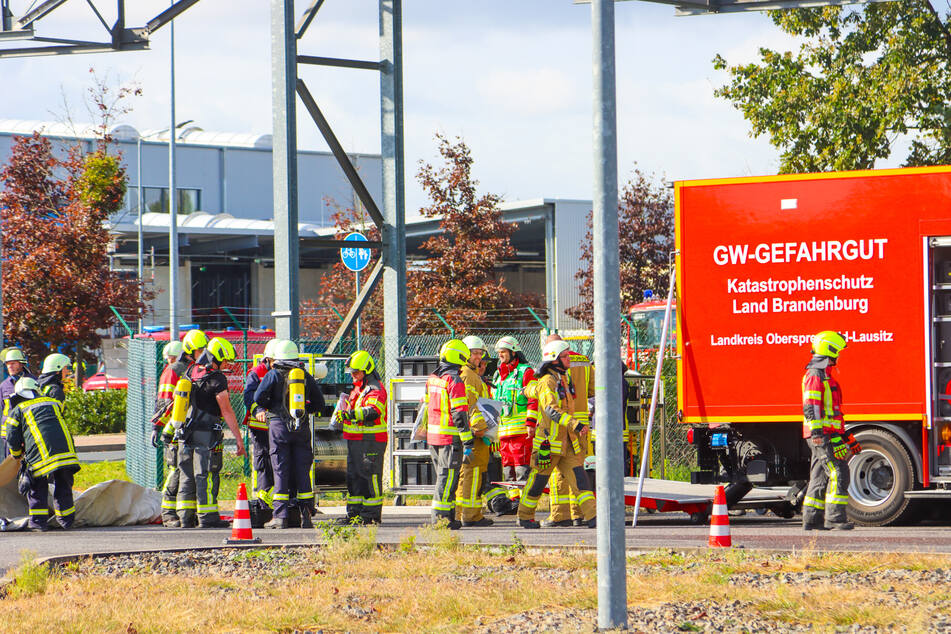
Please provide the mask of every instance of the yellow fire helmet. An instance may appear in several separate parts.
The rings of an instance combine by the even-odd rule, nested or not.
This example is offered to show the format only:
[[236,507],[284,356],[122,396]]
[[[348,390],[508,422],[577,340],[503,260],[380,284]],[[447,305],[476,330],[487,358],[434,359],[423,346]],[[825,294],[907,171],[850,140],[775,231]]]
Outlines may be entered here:
[[440,360],[457,365],[465,365],[468,361],[470,355],[468,346],[460,340],[456,339],[451,339],[442,346],[439,354]]
[[196,329],[187,332],[182,341],[184,351],[188,354],[193,354],[198,350],[207,347],[209,342],[207,336],[203,331]]
[[813,336],[811,349],[813,353],[834,359],[838,358],[840,352],[847,347],[846,337],[838,332],[832,331],[823,331]]
[[351,355],[347,361],[347,366],[348,370],[357,370],[369,374],[373,372],[375,368],[375,363],[371,355],[367,352],[363,350],[358,350]]
[[227,361],[233,361],[236,357],[235,350],[231,342],[226,339],[220,337],[216,337],[207,343],[206,349],[219,363],[223,363]]

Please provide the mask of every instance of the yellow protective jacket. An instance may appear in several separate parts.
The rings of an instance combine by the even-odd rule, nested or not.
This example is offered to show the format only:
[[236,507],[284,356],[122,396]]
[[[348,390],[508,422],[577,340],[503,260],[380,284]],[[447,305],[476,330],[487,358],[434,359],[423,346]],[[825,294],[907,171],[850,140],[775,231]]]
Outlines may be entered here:
[[473,434],[486,430],[487,424],[481,412],[477,406],[477,401],[480,397],[487,398],[489,393],[487,386],[475,369],[467,364],[461,367],[460,375],[465,385],[465,391],[467,400],[469,415],[470,430]]
[[574,431],[579,422],[572,414],[573,404],[569,396],[563,399],[559,394],[559,384],[563,387],[562,391],[570,395],[567,389],[568,378],[554,371],[549,371],[531,383],[525,389],[526,395],[537,400],[539,416],[533,443],[533,450],[537,451],[543,441],[548,440],[552,454],[566,455],[570,447],[574,453],[581,453],[582,447],[579,436]]

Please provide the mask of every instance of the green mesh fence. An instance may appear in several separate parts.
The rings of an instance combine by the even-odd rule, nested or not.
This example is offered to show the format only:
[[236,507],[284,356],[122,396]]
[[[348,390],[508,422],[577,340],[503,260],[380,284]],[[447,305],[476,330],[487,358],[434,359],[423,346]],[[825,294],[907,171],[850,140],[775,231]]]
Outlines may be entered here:
[[154,410],[159,375],[162,369],[161,352],[163,343],[148,339],[131,339],[128,348],[128,382],[126,420],[126,470],[131,479],[142,486],[160,488],[163,480],[163,463],[161,449],[152,448],[150,441],[151,430],[149,421]]

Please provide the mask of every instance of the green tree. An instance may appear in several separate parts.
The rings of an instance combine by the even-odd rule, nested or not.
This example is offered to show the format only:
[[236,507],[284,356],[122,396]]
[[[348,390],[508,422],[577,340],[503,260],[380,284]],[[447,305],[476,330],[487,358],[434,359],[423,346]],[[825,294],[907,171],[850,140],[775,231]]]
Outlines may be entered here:
[[789,173],[873,168],[876,160],[890,157],[898,140],[907,139],[911,148],[903,160],[908,166],[951,163],[951,39],[946,16],[939,15],[928,0],[912,0],[851,6],[769,12],[773,22],[785,32],[802,39],[797,53],[760,48],[760,62],[733,66],[718,54],[713,65],[730,73],[731,81],[714,93],[732,102],[751,124],[751,136],[768,135],[771,143],[781,150],[780,172]]

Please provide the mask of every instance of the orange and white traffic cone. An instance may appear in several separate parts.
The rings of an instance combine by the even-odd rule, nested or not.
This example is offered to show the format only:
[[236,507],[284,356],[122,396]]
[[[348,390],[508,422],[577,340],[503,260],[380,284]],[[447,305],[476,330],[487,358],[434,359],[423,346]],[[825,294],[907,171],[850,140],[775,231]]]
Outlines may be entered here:
[[250,515],[250,510],[245,483],[240,483],[238,488],[233,520],[231,538],[223,540],[227,545],[240,544],[260,543],[262,539],[253,537]]
[[709,547],[732,547],[727,505],[725,498],[724,486],[720,485],[716,488],[710,522],[710,528],[708,544]]

